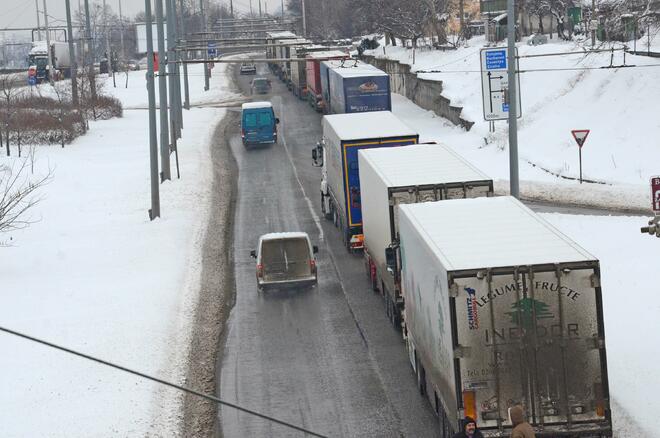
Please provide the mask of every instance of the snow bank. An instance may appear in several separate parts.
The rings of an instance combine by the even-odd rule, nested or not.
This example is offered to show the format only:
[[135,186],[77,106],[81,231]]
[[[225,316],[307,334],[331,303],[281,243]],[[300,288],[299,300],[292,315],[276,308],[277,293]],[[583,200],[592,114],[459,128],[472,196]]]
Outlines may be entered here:
[[[224,109],[195,108],[184,112],[183,138],[179,143],[181,178],[160,185],[162,218],[150,223],[146,210],[150,207],[148,115],[144,110],[126,110],[123,118],[90,123],[90,132],[65,148],[41,147],[37,149],[37,173],[51,166],[55,171],[54,180],[41,192],[45,199],[31,213],[40,220],[27,229],[11,233],[13,246],[2,250],[0,324],[150,374],[181,383],[185,374],[195,299],[198,293],[201,264],[200,251],[209,209],[211,183],[210,136]],[[3,437],[43,436],[58,437],[83,436],[174,436],[178,431],[181,394],[112,369],[0,333],[0,349],[5,352],[0,377]],[[208,102],[237,97],[228,91],[222,65],[215,68],[211,91],[204,93],[202,69],[191,66],[191,93],[193,102]],[[126,106],[145,106],[147,97],[143,72],[130,72],[129,89],[113,88],[111,79],[105,89],[122,100]]]

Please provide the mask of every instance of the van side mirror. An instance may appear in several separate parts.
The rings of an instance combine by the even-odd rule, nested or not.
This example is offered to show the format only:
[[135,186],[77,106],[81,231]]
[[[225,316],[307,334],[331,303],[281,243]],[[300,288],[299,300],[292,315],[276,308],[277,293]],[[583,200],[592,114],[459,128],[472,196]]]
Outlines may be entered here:
[[275,123],[278,124],[280,123],[280,119],[279,118],[275,118]]
[[387,270],[391,275],[394,275],[396,271],[396,249],[390,246],[385,249],[385,256],[386,260]]
[[313,248],[313,252],[314,254],[318,253],[318,246],[314,245]]
[[251,250],[250,254],[252,258],[255,258],[255,260],[257,256],[256,251],[257,250]]

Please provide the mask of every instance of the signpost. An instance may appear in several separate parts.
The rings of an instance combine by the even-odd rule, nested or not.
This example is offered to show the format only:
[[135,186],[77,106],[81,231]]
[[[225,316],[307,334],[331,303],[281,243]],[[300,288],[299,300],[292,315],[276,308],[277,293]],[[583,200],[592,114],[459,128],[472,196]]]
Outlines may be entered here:
[[[495,48],[487,48],[481,50],[481,67],[483,108],[484,118],[487,121],[502,120],[507,120],[509,116],[509,81],[507,73],[507,51],[505,47],[499,47]],[[521,118],[521,99],[518,73],[516,71],[516,77],[518,82],[517,93],[516,117]]]
[[572,130],[571,132],[579,148],[579,157],[580,181],[580,185],[582,182],[582,153],[581,155],[582,148],[591,130]]
[[653,176],[650,181],[651,185],[651,192],[652,208],[656,215],[660,213],[660,176]]
[[208,43],[208,47],[207,49],[209,58],[213,59],[214,58],[216,57],[217,53],[216,47],[216,43],[213,41],[209,41]]

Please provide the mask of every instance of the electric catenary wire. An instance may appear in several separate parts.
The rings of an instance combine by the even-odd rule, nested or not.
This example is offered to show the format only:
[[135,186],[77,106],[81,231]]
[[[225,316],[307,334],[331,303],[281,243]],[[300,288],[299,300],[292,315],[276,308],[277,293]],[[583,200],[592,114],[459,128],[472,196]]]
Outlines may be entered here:
[[304,433],[317,437],[326,438],[326,436],[295,425],[225,401],[213,396],[169,382],[123,366],[79,352],[29,335],[0,326],[0,331],[55,349],[107,366],[153,381],[172,388],[198,396],[221,405],[227,406],[238,410]]

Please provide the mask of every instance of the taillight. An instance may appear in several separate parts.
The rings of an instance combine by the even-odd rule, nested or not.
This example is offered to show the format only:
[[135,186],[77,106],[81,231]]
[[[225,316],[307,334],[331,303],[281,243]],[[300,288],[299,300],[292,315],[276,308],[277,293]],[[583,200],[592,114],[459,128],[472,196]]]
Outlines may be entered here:
[[241,137],[243,137],[244,139],[245,135],[245,130],[242,130],[241,133]]
[[316,274],[317,268],[316,269],[316,264],[315,260],[311,259],[309,263],[310,265],[310,269],[312,274]]
[[261,264],[257,264],[256,269],[257,278],[258,277],[262,277],[263,275],[263,265]]
[[476,410],[476,395],[475,391],[466,391],[464,390],[462,394],[463,396],[463,407],[465,412],[465,416],[468,417],[468,416],[475,419],[478,418]]

